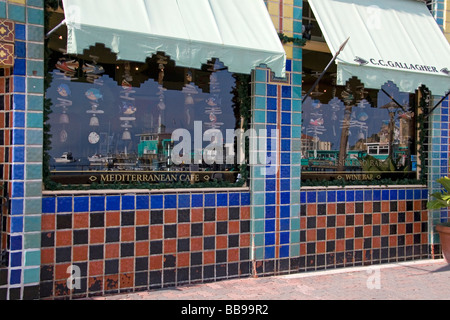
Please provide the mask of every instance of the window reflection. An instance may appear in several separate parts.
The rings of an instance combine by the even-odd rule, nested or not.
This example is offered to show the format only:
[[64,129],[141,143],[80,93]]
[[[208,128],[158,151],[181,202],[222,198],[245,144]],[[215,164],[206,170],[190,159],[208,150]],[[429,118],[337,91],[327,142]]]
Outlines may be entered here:
[[[52,111],[47,122],[51,127],[50,132],[51,136],[50,165],[53,174],[64,174],[68,172],[117,171],[220,171],[236,172],[238,168],[236,164],[216,163],[207,160],[215,157],[214,150],[208,150],[209,154],[201,154],[200,161],[184,163],[173,163],[172,152],[175,143],[172,139],[172,134],[177,128],[187,129],[191,136],[191,150],[195,150],[193,141],[198,138],[203,149],[212,142],[203,140],[203,133],[209,129],[218,129],[226,138],[226,129],[235,130],[236,119],[233,107],[233,89],[235,85],[235,78],[220,61],[215,59],[208,62],[201,70],[177,67],[171,59],[162,53],[153,56],[144,63],[136,63],[116,60],[111,56],[86,54],[81,57],[69,57],[53,52],[50,60],[51,84],[46,94],[52,102]],[[194,129],[194,124],[202,122],[200,136]],[[234,183],[236,179],[235,174],[226,179]],[[188,157],[194,159],[194,151]]]
[[349,81],[346,86],[336,88],[335,96],[326,102],[319,100],[319,95],[308,97],[303,105],[302,148],[302,176],[304,180],[370,180],[415,178],[416,165],[415,144],[415,128],[414,95],[400,92],[393,82],[388,82],[379,90],[368,90],[355,78]]

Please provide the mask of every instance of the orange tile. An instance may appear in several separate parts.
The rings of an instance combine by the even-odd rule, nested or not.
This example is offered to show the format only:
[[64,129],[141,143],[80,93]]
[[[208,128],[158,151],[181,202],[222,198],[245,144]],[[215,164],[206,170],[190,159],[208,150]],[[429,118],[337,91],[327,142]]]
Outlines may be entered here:
[[327,215],[335,215],[336,213],[336,204],[334,203],[329,203],[331,204],[327,204]]
[[90,229],[89,232],[90,234],[89,239],[89,243],[92,244],[99,243],[103,243],[105,240],[105,229],[103,228],[100,228],[96,229]]
[[228,236],[219,235],[221,236],[216,236],[216,249],[223,249],[228,247]]
[[136,211],[136,225],[149,225],[149,211],[147,210],[145,211]]
[[134,286],[134,273],[130,272],[129,273],[125,273],[120,275],[120,288],[130,288]]
[[406,233],[406,224],[404,223],[400,223],[398,224],[397,225],[397,234],[402,235]]
[[203,238],[191,238],[191,243],[190,241],[191,247],[191,252],[200,251],[203,249]]
[[379,213],[373,213],[372,218],[372,224],[375,225],[381,224],[381,214]]
[[74,213],[73,216],[73,227],[74,229],[78,229],[89,228],[89,213]]
[[405,221],[408,222],[414,222],[414,213],[410,211],[408,211],[407,213],[406,211],[406,216]]
[[102,290],[104,281],[102,276],[95,276],[93,277],[89,277],[88,280],[88,284],[89,292],[101,292]]
[[190,236],[191,225],[187,223],[182,223],[184,224],[178,224],[177,227],[177,234],[178,238],[185,238]]
[[54,214],[42,214],[41,223],[41,230],[44,231],[51,231],[55,230],[56,226],[56,215]]
[[328,228],[326,231],[326,239],[329,240],[334,240],[336,237],[336,229],[334,228]]
[[166,239],[168,240],[164,240],[163,247],[163,251],[165,254],[172,253],[176,253],[177,249],[177,240],[175,239]]
[[364,225],[364,215],[362,214],[355,214],[355,216],[354,221],[356,226],[360,226]]
[[103,275],[104,273],[104,267],[103,269],[104,264],[102,260],[98,261],[89,261],[89,270],[88,272],[89,276]]
[[305,256],[306,254],[306,245],[305,243],[301,243],[300,246],[300,254],[301,256]]
[[148,256],[149,254],[149,242],[147,241],[144,241],[140,242],[136,242],[135,246],[136,256]]
[[55,265],[54,274],[54,280],[58,280],[67,279],[70,275],[70,273],[67,273],[67,271],[71,264],[69,263],[65,263],[63,264],[57,264]]
[[385,201],[381,202],[381,211],[385,213],[386,212],[390,212],[390,203],[388,201]]
[[250,234],[241,234],[240,237],[240,245],[241,247],[245,247],[250,245]]
[[355,234],[354,231],[354,227],[346,227],[345,230],[345,236],[347,239],[354,238]]
[[316,216],[317,214],[317,204],[307,204],[307,206],[306,210],[307,216]]
[[372,226],[368,225],[367,225],[363,227],[363,236],[366,237],[371,237],[372,235]]
[[318,216],[317,219],[317,228],[325,228],[326,226],[326,216]]
[[326,243],[323,241],[318,241],[316,244],[316,253],[318,254],[325,253],[326,251]]
[[135,228],[133,227],[122,227],[121,230],[121,241],[123,242],[127,242],[134,241],[135,237],[134,238]]
[[55,261],[55,249],[53,248],[42,248],[41,251],[41,265],[50,264],[54,263]]
[[404,200],[399,200],[397,206],[398,204],[398,211],[401,212],[406,211],[406,201]]
[[164,223],[166,224],[173,223],[177,223],[177,211],[175,210],[169,209],[171,210],[165,210],[164,213]]
[[205,251],[203,254],[203,264],[214,264],[215,262],[215,251]]
[[336,252],[344,252],[345,250],[345,240],[336,240],[335,248]]
[[193,208],[195,209],[191,209],[191,222],[202,222],[203,220],[203,214],[204,216],[203,208]]
[[153,255],[155,256],[150,256],[149,263],[149,269],[152,270],[158,270],[162,269],[162,264],[163,262],[162,255]]
[[109,275],[104,277],[104,289],[105,291],[109,290],[113,290],[118,289],[119,283],[118,278],[119,280],[119,275]]
[[112,258],[116,258],[120,256],[120,244],[118,243],[113,243],[111,244],[105,244],[105,258],[107,259]]
[[346,214],[351,214],[355,213],[355,204],[352,202],[348,202],[350,203],[346,203],[345,206],[346,209],[345,209]]
[[373,211],[373,203],[371,202],[364,202],[364,206],[363,210],[365,210],[362,212],[367,213],[372,213]]
[[120,212],[112,211],[110,212],[106,212],[106,226],[109,227],[116,226],[120,226]]
[[414,200],[413,205],[414,210],[417,211],[422,210],[422,201],[420,200]]
[[227,261],[232,262],[239,261],[239,249],[237,248],[232,248],[234,249],[229,249],[227,253]]
[[355,250],[362,250],[363,248],[363,240],[362,238],[358,238],[354,240],[354,246]]
[[250,215],[251,210],[250,212],[250,207],[246,206],[243,207],[242,206],[240,210],[241,220],[246,220],[250,219],[251,213]]
[[233,220],[228,222],[228,233],[231,234],[236,234],[240,233],[240,221],[235,221]]
[[134,258],[123,258],[121,259],[120,260],[120,273],[124,273],[131,272],[134,270]]
[[64,230],[60,231],[56,231],[56,246],[59,247],[64,246],[68,246],[72,245],[72,230]]
[[390,231],[389,229],[389,225],[381,225],[381,235],[384,236],[389,235]]
[[316,239],[316,230],[314,229],[309,229],[311,230],[306,230],[306,241],[311,242],[311,241],[315,241]]
[[188,267],[190,264],[190,253],[188,252],[184,252],[182,253],[178,253],[176,259],[177,267]]
[[346,225],[346,222],[345,215],[337,215],[336,218],[336,226],[337,226],[341,227]]
[[391,212],[389,215],[389,222],[392,224],[396,224],[398,220],[398,213],[396,212]]
[[214,222],[205,222],[203,225],[204,229],[203,232],[204,236],[215,235],[216,233],[216,223]]
[[150,226],[149,230],[150,240],[155,240],[164,238],[163,237],[163,226],[159,225],[157,226]]
[[380,248],[381,246],[381,238],[379,237],[373,237],[372,240],[372,248]]
[[219,221],[224,221],[228,220],[228,208],[226,207],[220,207],[216,209],[216,220]]
[[408,245],[413,245],[414,241],[413,235],[411,234],[407,234],[405,237],[405,244]]
[[87,261],[88,259],[88,246],[86,245],[84,246],[74,246],[73,249],[73,261]]
[[397,236],[389,236],[389,246],[392,247],[396,247],[397,245]]

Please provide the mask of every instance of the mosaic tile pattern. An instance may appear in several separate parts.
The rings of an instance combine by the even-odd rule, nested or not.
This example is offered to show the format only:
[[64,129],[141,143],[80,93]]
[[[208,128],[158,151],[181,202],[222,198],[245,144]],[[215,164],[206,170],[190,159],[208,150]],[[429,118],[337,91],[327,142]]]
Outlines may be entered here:
[[428,213],[426,209],[427,189],[401,188],[368,188],[364,189],[340,188],[303,188],[301,192],[301,205],[299,223],[299,230],[291,235],[300,243],[300,252],[298,256],[288,259],[256,261],[256,273],[261,275],[277,273],[292,273],[346,267],[377,264],[429,258],[431,252],[428,239]]
[[[250,265],[250,193],[230,192],[179,194],[157,194],[78,196],[65,196],[43,197],[43,206],[41,244],[41,299],[49,299],[67,297],[78,297],[144,290],[201,282],[249,276],[251,272]],[[79,266],[81,273],[81,287],[72,291],[67,287],[67,268],[72,265]]]
[[43,53],[43,42],[44,38],[43,29],[43,1],[37,1],[0,1],[0,19],[7,19],[15,24],[14,45],[15,56],[14,65],[11,69],[0,69],[0,122],[3,142],[0,148],[0,159],[2,168],[3,180],[7,182],[4,193],[9,199],[9,212],[2,211],[4,223],[2,233],[2,249],[6,260],[7,268],[0,269],[0,299],[37,299],[39,295],[41,206],[42,157],[33,157],[34,153],[42,155],[42,131],[43,126],[42,115],[43,90],[29,90],[35,87],[42,88],[43,80],[43,72],[39,73],[34,71],[43,69],[43,54],[39,56],[31,55],[29,49],[34,46],[39,46]]

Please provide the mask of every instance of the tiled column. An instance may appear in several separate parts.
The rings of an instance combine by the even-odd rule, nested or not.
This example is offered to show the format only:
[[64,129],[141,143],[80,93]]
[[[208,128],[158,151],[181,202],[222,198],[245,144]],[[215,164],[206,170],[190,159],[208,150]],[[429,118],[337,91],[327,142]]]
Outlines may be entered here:
[[[262,152],[267,155],[266,163],[271,158],[271,166],[260,163],[251,166],[252,241],[252,258],[254,262],[254,273],[259,274],[272,274],[285,273],[295,269],[299,254],[300,232],[300,163],[301,119],[301,49],[291,44],[284,44],[287,55],[286,78],[282,79],[274,78],[270,70],[263,68],[257,68],[252,76],[252,128],[259,138],[264,137],[257,142],[266,141],[267,153],[264,145],[258,144],[254,155],[260,156]],[[299,5],[291,0],[267,1],[268,9],[277,30],[291,37],[300,35],[293,33],[293,26],[299,22],[294,20],[294,12],[301,17],[301,0]],[[265,138],[262,130],[268,130]]]
[[42,191],[42,157],[43,113],[44,19],[43,0],[10,0],[0,2],[0,18],[11,20],[15,22],[15,62],[11,72],[10,90],[11,94],[11,105],[8,112],[9,116],[9,141],[5,141],[5,145],[9,143],[9,155],[5,164],[10,175],[5,177],[8,184],[9,211],[6,228],[7,236],[7,253],[8,261],[7,268],[1,269],[0,299],[39,299],[41,205]]

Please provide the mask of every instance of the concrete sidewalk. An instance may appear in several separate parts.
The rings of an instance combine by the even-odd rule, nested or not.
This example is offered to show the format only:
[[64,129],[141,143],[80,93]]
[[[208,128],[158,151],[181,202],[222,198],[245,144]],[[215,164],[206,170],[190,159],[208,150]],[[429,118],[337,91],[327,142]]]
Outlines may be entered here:
[[420,261],[341,269],[272,277],[236,279],[210,283],[163,289],[134,293],[122,294],[104,297],[95,297],[88,300],[450,300],[450,266],[443,260],[422,260]]

